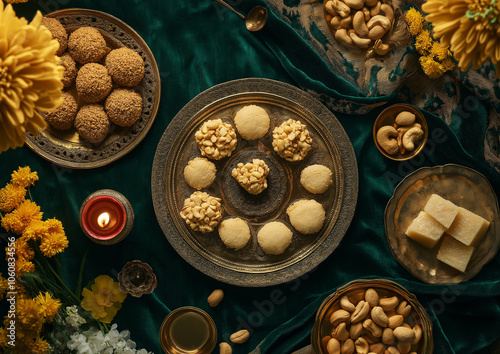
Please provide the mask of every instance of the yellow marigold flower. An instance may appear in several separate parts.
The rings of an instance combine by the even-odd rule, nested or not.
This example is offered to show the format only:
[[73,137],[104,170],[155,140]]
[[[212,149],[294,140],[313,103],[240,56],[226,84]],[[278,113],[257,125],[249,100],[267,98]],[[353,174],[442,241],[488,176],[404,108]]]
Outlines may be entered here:
[[31,273],[35,271],[35,267],[34,263],[30,261],[23,258],[19,258],[16,260],[15,267],[16,277],[20,278],[22,277],[24,273]]
[[47,341],[40,338],[37,338],[35,341],[31,342],[28,346],[29,350],[31,350],[31,353],[38,354],[45,354],[49,353],[50,349],[49,344]]
[[51,33],[45,26],[41,26],[42,16],[39,10],[30,24],[26,19],[17,17],[11,5],[4,6],[3,2],[0,3],[0,64],[0,152],[5,150],[23,145],[26,137],[24,132],[28,131],[37,136],[39,129],[46,127],[46,123],[39,112],[45,112],[57,108],[62,102],[61,94],[63,86],[61,79],[64,71],[63,67],[58,65],[59,59],[55,54],[59,47],[58,42],[52,39]]
[[1,223],[2,227],[8,231],[12,231],[17,234],[21,234],[29,225],[33,220],[41,220],[43,215],[44,214],[40,211],[40,207],[35,203],[29,200],[24,200],[16,209],[2,218]]
[[68,247],[68,241],[64,233],[47,233],[41,241],[39,248],[42,253],[45,257],[51,257],[55,255],[64,251],[64,249]]
[[16,317],[19,322],[25,326],[27,330],[36,330],[41,327],[42,322],[43,318],[40,313],[40,306],[33,299],[25,298],[17,299],[16,304]]
[[430,53],[435,58],[441,62],[449,56],[449,52],[448,48],[443,46],[438,42],[434,41],[432,45],[432,47]]
[[52,322],[54,318],[57,314],[61,305],[61,300],[53,298],[47,291],[44,295],[41,291],[38,296],[34,299],[40,306],[40,313],[46,318],[48,322]]
[[91,311],[93,317],[109,324],[113,318],[121,307],[121,303],[125,300],[127,294],[122,292],[119,288],[119,282],[114,282],[112,278],[106,275],[101,275],[96,278],[94,283],[91,287],[92,290],[87,289],[83,289],[82,294],[83,298],[81,304],[82,308],[88,311]]
[[26,241],[33,240],[39,240],[48,232],[48,228],[46,224],[46,222],[39,220],[33,220],[25,230],[23,231],[22,236]]
[[475,0],[427,0],[422,6],[422,10],[427,14],[425,19],[432,24],[435,38],[439,38],[443,45],[449,46],[462,71],[468,70],[471,64],[475,70],[489,58],[496,67],[497,76],[500,76],[500,5],[499,1]]
[[9,288],[8,280],[7,279],[2,277],[2,275],[0,272],[0,301],[3,300],[4,297]]
[[421,65],[424,72],[429,78],[434,79],[435,79],[441,76],[445,72],[444,68],[439,62],[435,61],[432,57],[428,56],[421,56],[419,59]]
[[50,219],[49,219],[44,222],[48,233],[64,233],[64,229],[62,223],[58,219],[54,218]]
[[451,57],[447,57],[440,63],[442,64],[445,71],[453,70],[455,68],[455,64],[452,59]]
[[29,187],[30,185],[34,185],[36,181],[40,180],[36,171],[32,172],[29,166],[24,166],[26,167],[19,167],[18,170],[14,171],[11,176],[11,183],[15,185],[18,185],[25,188]]
[[33,259],[35,254],[34,251],[27,242],[26,238],[20,237],[15,242],[15,247],[16,257],[21,258],[25,258],[23,259],[29,260]]
[[18,207],[21,202],[25,199],[26,193],[26,189],[21,186],[9,183],[4,188],[0,189],[0,211],[5,212],[10,212],[14,209]]
[[422,15],[419,11],[412,7],[407,12],[405,16],[405,20],[408,25],[411,35],[414,36],[418,35],[422,30],[423,29],[423,25],[424,19]]
[[415,46],[418,52],[422,55],[428,55],[428,54],[431,49],[434,42],[428,30],[423,30],[422,32],[415,37]]

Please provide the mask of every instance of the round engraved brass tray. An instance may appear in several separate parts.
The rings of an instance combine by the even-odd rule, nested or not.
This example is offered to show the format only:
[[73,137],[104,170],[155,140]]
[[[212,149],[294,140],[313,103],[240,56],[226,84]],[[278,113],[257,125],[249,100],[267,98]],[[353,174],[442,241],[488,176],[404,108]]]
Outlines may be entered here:
[[[273,80],[252,78],[232,81],[218,85],[200,94],[188,103],[176,116],[166,129],[158,145],[153,164],[152,175],[152,196],[157,219],[166,237],[177,252],[190,264],[204,273],[218,280],[235,285],[253,287],[268,286],[286,282],[296,278],[311,270],[331,254],[341,241],[354,215],[358,191],[358,175],[356,159],[351,142],[337,119],[326,107],[306,93],[293,86]],[[270,129],[263,138],[251,141],[242,139],[238,134],[237,148],[231,156],[214,162],[217,168],[216,182],[202,190],[221,199],[223,220],[229,217],[240,217],[247,221],[251,230],[251,240],[243,249],[236,251],[226,248],[219,236],[217,229],[209,233],[193,232],[179,215],[185,201],[195,190],[187,185],[183,177],[183,170],[190,159],[201,156],[193,135],[206,120],[220,118],[225,122],[234,125],[233,119],[236,111],[251,103],[265,108],[271,119]],[[285,161],[272,150],[272,130],[289,118],[299,120],[307,126],[313,140],[312,149],[303,161],[292,163]],[[286,207],[298,199],[314,199],[323,205],[326,212],[326,219],[322,229],[317,234],[303,235],[293,229],[286,214]],[[248,162],[253,157],[265,159],[271,170],[268,177],[268,188],[257,197],[244,194],[231,175],[231,170],[237,162]],[[280,255],[267,255],[260,248],[256,239],[258,229],[265,223],[274,220],[278,220],[287,224],[293,232],[292,244]],[[333,171],[333,185],[323,194],[310,194],[300,184],[300,171],[310,164],[324,164]]]
[[[80,27],[89,26],[96,28],[103,35],[109,48],[113,49],[125,46],[134,50],[143,58],[145,66],[145,75],[139,85],[133,88],[142,95],[143,103],[143,108],[141,116],[131,127],[122,127],[112,124],[107,137],[100,144],[92,144],[80,138],[74,127],[68,130],[57,130],[49,125],[47,129],[39,131],[40,135],[36,138],[28,132],[26,144],[37,154],[51,162],[64,167],[79,169],[88,169],[100,167],[110,163],[124,156],[134,149],[145,138],[153,123],[159,107],[161,86],[158,67],[153,54],[146,43],[137,32],[125,23],[109,14],[99,11],[84,9],[66,9],[49,13],[47,17],[57,18],[62,24],[66,31],[70,33]],[[74,84],[68,91],[74,90]]]
[[[390,248],[396,260],[412,274],[424,282],[434,284],[446,284],[457,283],[470,279],[478,273],[484,265],[494,258],[500,246],[500,217],[497,197],[489,181],[479,172],[464,166],[453,164],[448,164],[443,166],[427,167],[422,168],[409,175],[395,188],[393,196],[388,202],[385,212],[385,231]],[[481,241],[477,246],[464,274],[437,260],[437,255],[441,242],[431,249],[425,247],[405,235],[406,230],[412,221],[424,207],[429,197],[434,193],[487,219],[491,224]]]

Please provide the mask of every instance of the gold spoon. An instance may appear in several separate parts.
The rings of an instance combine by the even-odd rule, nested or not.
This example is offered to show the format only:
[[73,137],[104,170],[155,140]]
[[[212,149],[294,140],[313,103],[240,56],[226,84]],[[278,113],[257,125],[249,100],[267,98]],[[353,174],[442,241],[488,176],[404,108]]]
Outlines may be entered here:
[[228,4],[222,0],[216,0],[220,3],[235,13],[241,18],[245,20],[246,28],[250,31],[255,32],[253,31],[258,31],[263,28],[266,23],[268,15],[266,8],[259,6],[254,7],[248,12],[247,17],[237,11],[232,7]]

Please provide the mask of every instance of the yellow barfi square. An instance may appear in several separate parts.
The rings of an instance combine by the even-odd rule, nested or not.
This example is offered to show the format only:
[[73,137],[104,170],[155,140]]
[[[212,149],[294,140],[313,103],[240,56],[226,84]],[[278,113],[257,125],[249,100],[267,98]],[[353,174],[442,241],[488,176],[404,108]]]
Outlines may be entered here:
[[446,236],[443,240],[438,252],[437,257],[438,260],[462,272],[465,271],[473,253],[474,247],[469,246],[465,245],[459,241],[450,236]]
[[438,222],[427,213],[423,211],[421,211],[418,216],[414,219],[406,231],[406,235],[412,239],[418,242],[424,246],[428,248],[433,248],[441,238],[445,230],[445,228]]
[[454,222],[447,231],[448,234],[464,244],[470,246],[476,246],[477,244],[489,228],[490,222],[478,215],[464,208],[460,208]]
[[436,194],[432,194],[430,198],[425,205],[424,210],[426,212],[444,226],[445,229],[448,229],[452,224],[455,218],[459,211],[459,207],[450,201],[445,199],[440,196]]

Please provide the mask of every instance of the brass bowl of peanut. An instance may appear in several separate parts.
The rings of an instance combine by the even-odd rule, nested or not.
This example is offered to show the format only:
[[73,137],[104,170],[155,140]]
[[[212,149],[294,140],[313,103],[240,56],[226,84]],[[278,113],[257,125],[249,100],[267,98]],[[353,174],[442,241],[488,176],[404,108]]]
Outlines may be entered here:
[[429,130],[425,119],[422,113],[416,108],[407,104],[396,104],[388,107],[381,112],[374,123],[373,130],[373,137],[376,146],[381,153],[388,158],[397,161],[403,161],[411,159],[418,155],[423,150],[428,138]]
[[389,353],[414,354],[428,354],[433,353],[432,324],[425,310],[414,295],[398,284],[392,281],[384,279],[363,279],[350,282],[340,288],[324,300],[317,313],[311,336],[311,341],[313,349],[316,354],[351,353],[365,353],[372,352],[380,354]]

